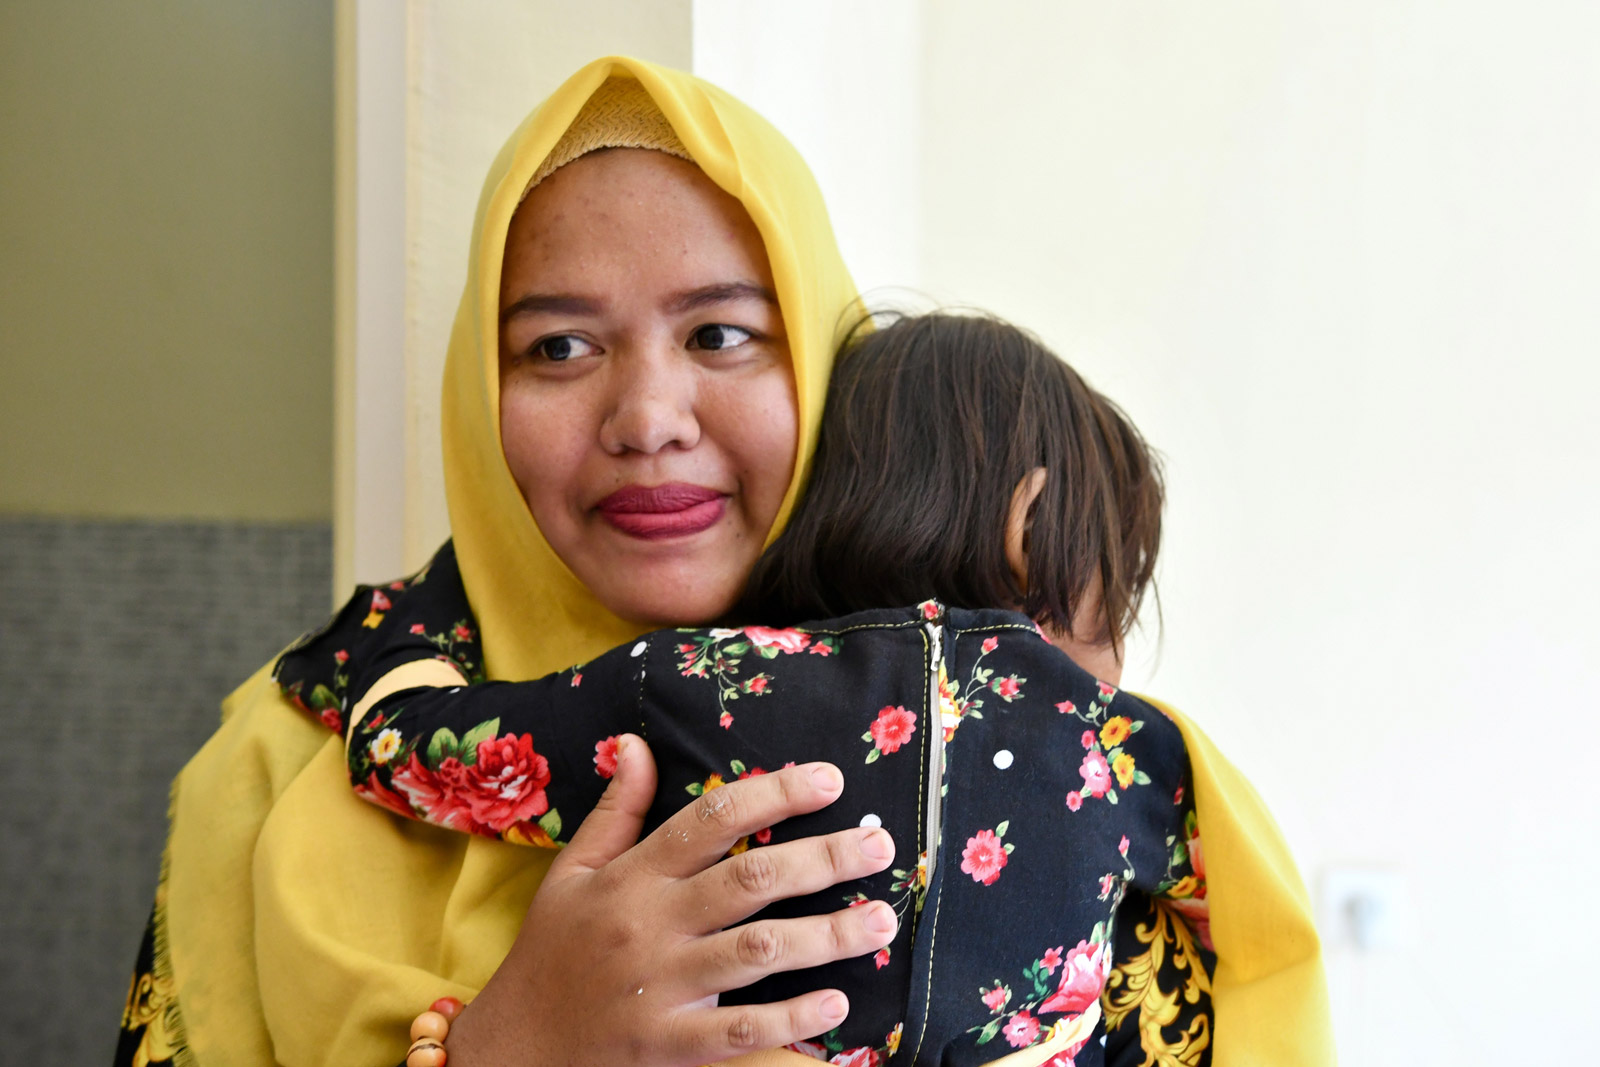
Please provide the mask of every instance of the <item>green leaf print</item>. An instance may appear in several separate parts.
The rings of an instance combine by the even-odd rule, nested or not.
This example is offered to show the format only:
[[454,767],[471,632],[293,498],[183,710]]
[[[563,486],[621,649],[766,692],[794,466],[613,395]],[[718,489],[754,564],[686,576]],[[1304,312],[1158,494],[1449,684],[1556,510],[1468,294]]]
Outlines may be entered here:
[[[500,725],[500,719],[496,718],[480,724],[469,731],[460,741],[460,746],[463,751],[462,762],[475,763],[478,746],[485,741],[491,740],[497,736]],[[466,758],[470,755],[471,759]]]
[[551,807],[538,821],[538,825],[553,841],[558,840],[562,829],[562,821],[557,810]]
[[451,757],[460,757],[460,741],[450,728],[440,727],[433,735],[426,750],[427,762],[430,767],[437,768],[442,761]]

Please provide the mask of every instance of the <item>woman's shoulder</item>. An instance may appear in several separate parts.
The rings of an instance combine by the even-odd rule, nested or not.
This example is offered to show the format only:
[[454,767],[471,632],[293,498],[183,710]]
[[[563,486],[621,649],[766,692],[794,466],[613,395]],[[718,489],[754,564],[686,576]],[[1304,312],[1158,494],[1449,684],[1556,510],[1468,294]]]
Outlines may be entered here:
[[351,698],[374,679],[405,660],[432,657],[448,659],[473,681],[482,676],[482,656],[477,627],[459,570],[452,542],[447,541],[424,568],[408,577],[380,585],[358,585],[350,598],[323,624],[296,640],[275,662],[271,674],[286,698],[334,730],[343,731]]

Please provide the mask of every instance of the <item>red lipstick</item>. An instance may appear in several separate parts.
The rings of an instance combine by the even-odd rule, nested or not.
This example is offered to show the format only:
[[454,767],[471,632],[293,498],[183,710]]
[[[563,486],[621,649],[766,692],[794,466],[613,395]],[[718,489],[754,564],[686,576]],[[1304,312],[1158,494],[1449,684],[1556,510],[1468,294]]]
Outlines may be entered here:
[[684,483],[670,483],[653,487],[632,485],[623,487],[600,501],[596,507],[604,519],[622,533],[645,540],[654,540],[691,535],[708,529],[720,521],[726,509],[727,494],[706,487]]

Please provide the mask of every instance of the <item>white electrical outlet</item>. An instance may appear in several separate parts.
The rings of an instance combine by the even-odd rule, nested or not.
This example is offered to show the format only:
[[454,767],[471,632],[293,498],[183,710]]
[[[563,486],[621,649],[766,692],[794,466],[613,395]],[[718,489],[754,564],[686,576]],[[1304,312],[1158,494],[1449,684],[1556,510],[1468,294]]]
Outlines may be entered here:
[[1332,868],[1324,872],[1321,882],[1319,925],[1324,939],[1329,945],[1343,945],[1362,952],[1380,951],[1402,947],[1413,940],[1415,925],[1406,877],[1397,872],[1378,869]]

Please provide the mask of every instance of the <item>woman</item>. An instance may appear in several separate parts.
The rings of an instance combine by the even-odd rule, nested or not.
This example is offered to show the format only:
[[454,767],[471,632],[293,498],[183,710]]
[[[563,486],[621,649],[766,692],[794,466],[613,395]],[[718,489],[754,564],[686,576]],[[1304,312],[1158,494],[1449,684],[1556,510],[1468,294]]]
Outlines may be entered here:
[[[444,426],[451,520],[463,578],[481,627],[487,674],[521,679],[569,665],[656,625],[706,620],[731,604],[761,548],[782,526],[807,467],[838,325],[853,318],[854,292],[831,238],[821,200],[792,147],[747,108],[705,83],[632,60],[602,60],[577,73],[515,133],[489,174],[446,372]],[[655,783],[647,749],[626,745],[608,797],[560,857],[408,825],[348,796],[340,742],[277,694],[265,669],[229,698],[223,726],[180,777],[147,974],[137,977],[129,1015],[146,1026],[132,1046],[196,1063],[392,1063],[401,1055],[407,1021],[443,993],[473,1001],[450,1034],[452,1063],[591,1062],[701,1063],[826,1032],[849,1007],[828,989],[776,1005],[724,1009],[706,999],[765,974],[873,951],[893,935],[893,917],[880,905],[789,923],[763,960],[749,960],[725,927],[766,904],[887,867],[877,834],[854,832],[773,848],[774,882],[750,888],[721,856],[737,837],[833,801],[839,778],[828,766],[800,767],[719,789],[634,846]],[[1292,892],[1249,893],[1281,876],[1287,858],[1249,848],[1251,832],[1276,840],[1268,819],[1202,739],[1187,739],[1196,760],[1196,795],[1207,830],[1214,936],[1224,957],[1216,976],[1219,1053],[1234,1039],[1265,1057],[1321,1038],[1320,969],[1302,901]],[[717,521],[681,545],[621,531],[617,491],[669,482],[712,488]],[[606,369],[555,389],[500,388],[502,351],[551,344],[593,344]],[[603,86],[642,86],[670,127],[661,128]],[[656,152],[589,152],[633,144]]]

